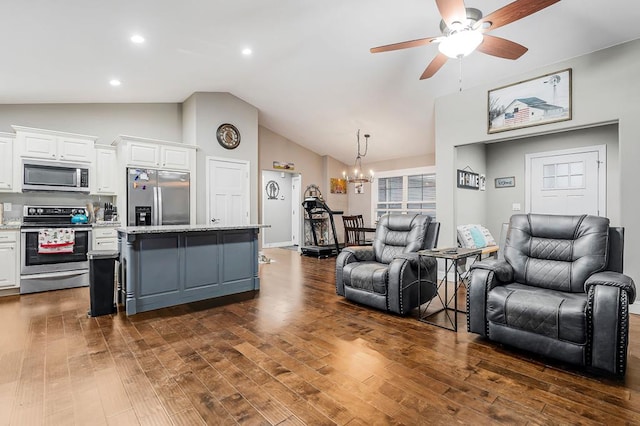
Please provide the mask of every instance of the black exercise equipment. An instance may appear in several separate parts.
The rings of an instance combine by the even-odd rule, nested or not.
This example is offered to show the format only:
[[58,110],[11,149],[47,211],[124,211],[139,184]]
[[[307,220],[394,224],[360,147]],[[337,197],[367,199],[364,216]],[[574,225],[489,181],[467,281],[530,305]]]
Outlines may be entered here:
[[[334,211],[329,208],[323,200],[315,196],[305,197],[302,205],[307,213],[314,245],[310,246],[304,246],[300,249],[302,254],[319,258],[336,256],[340,251],[333,215],[336,214],[342,215],[344,211]],[[327,214],[330,221],[332,231],[334,240],[334,244],[330,245],[320,245],[318,239],[315,228],[326,220],[325,213]]]

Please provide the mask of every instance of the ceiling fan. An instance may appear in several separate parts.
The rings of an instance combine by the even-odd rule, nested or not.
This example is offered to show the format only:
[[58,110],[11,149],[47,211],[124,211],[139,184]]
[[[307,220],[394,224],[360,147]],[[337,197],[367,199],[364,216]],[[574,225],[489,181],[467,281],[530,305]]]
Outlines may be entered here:
[[433,42],[439,43],[439,53],[431,62],[420,77],[421,80],[430,78],[444,65],[449,58],[461,58],[476,50],[489,55],[514,60],[522,56],[528,49],[521,45],[509,40],[487,34],[490,31],[518,20],[535,13],[560,1],[561,0],[517,0],[483,17],[481,10],[465,7],[464,0],[435,0],[442,19],[440,26],[442,36],[424,38],[371,48],[371,53],[385,52],[426,45]]

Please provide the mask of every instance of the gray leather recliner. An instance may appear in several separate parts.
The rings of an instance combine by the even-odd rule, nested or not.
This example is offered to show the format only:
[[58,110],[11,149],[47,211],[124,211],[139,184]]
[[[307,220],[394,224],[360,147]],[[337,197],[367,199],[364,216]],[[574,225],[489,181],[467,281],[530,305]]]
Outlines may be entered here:
[[435,296],[437,263],[434,258],[419,257],[416,252],[420,250],[436,247],[439,231],[439,222],[431,222],[431,217],[426,215],[387,214],[381,217],[376,228],[375,238],[372,246],[351,246],[342,250],[336,261],[336,293],[350,300],[387,311],[405,315],[418,305],[417,273],[420,266],[421,282],[420,297],[423,303]]
[[530,214],[512,216],[506,241],[503,260],[491,260],[475,263],[471,268],[470,284],[467,294],[468,330],[495,341],[569,363],[604,371],[622,377],[626,370],[629,318],[628,306],[635,300],[635,285],[632,279],[622,273],[623,245],[624,228],[609,228],[609,219],[595,216],[567,216]]

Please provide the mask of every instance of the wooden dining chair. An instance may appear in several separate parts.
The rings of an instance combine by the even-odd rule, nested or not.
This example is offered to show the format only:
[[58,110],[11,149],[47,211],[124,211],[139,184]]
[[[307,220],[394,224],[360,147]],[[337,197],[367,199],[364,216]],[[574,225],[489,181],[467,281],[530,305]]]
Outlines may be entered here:
[[373,243],[370,241],[366,242],[365,236],[365,232],[362,230],[364,227],[363,215],[354,215],[348,216],[342,215],[345,233],[345,246],[371,245]]

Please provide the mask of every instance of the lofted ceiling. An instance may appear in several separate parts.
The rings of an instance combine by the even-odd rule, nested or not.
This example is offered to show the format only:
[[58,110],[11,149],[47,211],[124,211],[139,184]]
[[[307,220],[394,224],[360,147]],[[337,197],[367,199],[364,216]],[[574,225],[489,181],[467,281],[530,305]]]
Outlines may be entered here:
[[[260,109],[259,124],[322,155],[329,155],[350,165],[356,154],[356,130],[371,134],[367,162],[433,153],[434,98],[459,91],[459,62],[451,59],[432,79],[420,81],[419,77],[438,50],[432,45],[371,55],[370,47],[438,35],[440,18],[434,0],[225,0],[66,0],[62,2],[47,0],[14,1],[4,0],[0,6],[3,23],[0,27],[2,62],[0,69],[0,103],[75,103],[182,102],[194,92],[229,92]],[[527,46],[530,50],[516,62],[475,53],[462,60],[463,88],[491,82],[640,37],[640,4],[634,0],[587,1],[563,0],[542,11],[490,33]],[[485,15],[507,4],[509,0],[466,0],[466,6],[480,9]],[[133,45],[128,38],[136,32],[147,38],[143,45]],[[119,88],[108,85],[113,77],[123,81]],[[249,58],[240,53],[246,46],[254,51]]]

